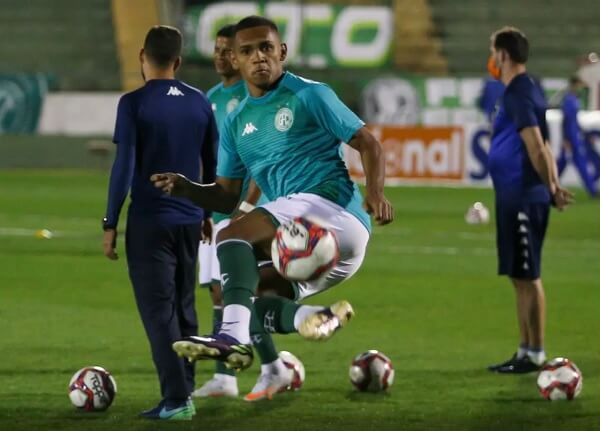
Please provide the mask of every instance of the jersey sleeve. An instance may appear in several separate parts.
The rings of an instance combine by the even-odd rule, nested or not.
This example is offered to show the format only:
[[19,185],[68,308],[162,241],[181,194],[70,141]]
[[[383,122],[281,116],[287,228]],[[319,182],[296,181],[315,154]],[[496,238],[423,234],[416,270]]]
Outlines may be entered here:
[[535,112],[533,103],[530,98],[524,94],[512,92],[505,92],[504,101],[505,112],[514,123],[518,131],[528,127],[540,126]]
[[331,88],[324,84],[315,84],[302,91],[299,95],[308,110],[313,116],[316,122],[333,136],[344,142],[349,142],[359,129],[366,124],[342,102]]
[[110,177],[108,199],[106,215],[107,220],[106,226],[113,228],[117,226],[121,209],[129,190],[132,180],[135,162],[136,125],[130,98],[125,96],[120,99],[117,110],[117,117],[113,139],[113,141],[117,146],[117,150]]
[[118,104],[115,128],[113,137],[113,141],[115,144],[128,145],[134,145],[136,137],[136,125],[132,107],[131,104],[131,98],[128,94],[121,97]]
[[246,177],[246,168],[241,159],[237,151],[233,136],[231,122],[228,118],[224,123],[220,134],[218,154],[217,172],[217,176],[240,179]]

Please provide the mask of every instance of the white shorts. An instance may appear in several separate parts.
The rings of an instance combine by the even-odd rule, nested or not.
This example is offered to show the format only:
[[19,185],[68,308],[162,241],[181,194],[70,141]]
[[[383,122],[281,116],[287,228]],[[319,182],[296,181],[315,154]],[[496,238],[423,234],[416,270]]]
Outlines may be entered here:
[[214,248],[214,243],[209,244],[209,242],[201,241],[199,245],[198,255],[199,267],[198,272],[198,276],[199,284],[204,286],[211,283],[211,275],[212,257],[213,255],[212,248]]
[[218,232],[230,224],[231,220],[229,219],[223,219],[213,227],[211,244],[204,242],[200,242],[199,251],[199,282],[201,285],[210,284],[214,281],[220,281],[220,269],[216,251],[216,237]]
[[326,290],[349,278],[357,272],[364,258],[369,237],[369,233],[366,227],[353,215],[340,206],[318,195],[307,193],[296,193],[265,204],[260,207],[269,212],[280,224],[284,224],[296,217],[314,218],[325,227],[335,232],[340,251],[340,259],[336,266],[325,276],[316,280],[293,283],[297,288],[297,300],[301,300]]

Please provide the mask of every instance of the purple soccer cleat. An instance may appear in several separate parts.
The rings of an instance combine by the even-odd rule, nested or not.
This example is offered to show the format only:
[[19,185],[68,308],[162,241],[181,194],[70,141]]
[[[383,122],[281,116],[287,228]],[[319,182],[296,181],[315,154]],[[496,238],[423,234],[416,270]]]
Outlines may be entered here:
[[204,336],[191,336],[175,342],[172,347],[175,352],[181,357],[185,357],[190,361],[205,359],[212,359],[224,362],[227,367],[239,371],[247,368],[253,363],[253,351],[251,345],[239,343],[237,339],[226,334],[221,333]]

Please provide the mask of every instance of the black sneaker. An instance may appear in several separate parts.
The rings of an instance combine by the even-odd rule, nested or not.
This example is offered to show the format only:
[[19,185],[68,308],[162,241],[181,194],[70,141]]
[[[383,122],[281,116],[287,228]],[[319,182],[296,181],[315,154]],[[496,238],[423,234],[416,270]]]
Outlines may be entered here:
[[516,359],[510,364],[504,366],[497,369],[496,372],[500,373],[509,374],[524,374],[538,371],[543,367],[540,365],[538,365],[532,362],[528,355],[520,359]]
[[488,366],[487,369],[492,372],[496,372],[501,368],[506,367],[512,365],[515,361],[519,360],[517,359],[517,355],[515,352],[512,357],[504,362],[501,363]]

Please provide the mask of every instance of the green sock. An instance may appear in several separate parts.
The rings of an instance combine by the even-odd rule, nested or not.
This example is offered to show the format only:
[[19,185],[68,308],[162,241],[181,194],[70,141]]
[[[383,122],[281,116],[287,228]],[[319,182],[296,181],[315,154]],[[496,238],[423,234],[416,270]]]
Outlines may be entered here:
[[222,277],[223,295],[223,302],[225,306],[234,304],[241,305],[253,311],[252,297],[258,284],[259,276],[256,258],[252,248],[249,243],[242,241],[230,240],[218,245],[217,252]]
[[[222,307],[218,306],[213,306],[213,331],[216,332],[222,321],[222,313],[223,315]],[[215,368],[215,373],[220,374],[224,374],[232,376],[235,376],[235,372],[231,369],[228,369],[223,362],[217,360]]]
[[269,333],[267,333],[256,316],[256,314],[253,314],[251,323],[250,332],[253,345],[260,358],[262,364],[268,364],[278,359],[278,352],[273,342],[272,337]]
[[293,301],[286,298],[274,296],[256,298],[254,305],[256,318],[254,320],[253,325],[257,325],[262,328],[267,333],[272,333],[287,334],[297,331],[294,325],[294,319],[296,312],[301,306]]

